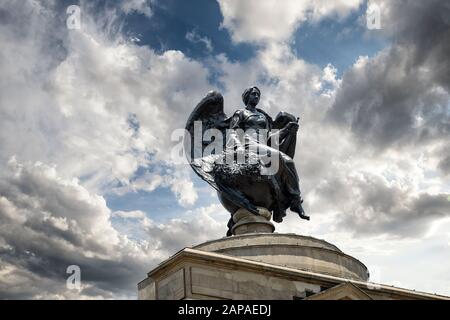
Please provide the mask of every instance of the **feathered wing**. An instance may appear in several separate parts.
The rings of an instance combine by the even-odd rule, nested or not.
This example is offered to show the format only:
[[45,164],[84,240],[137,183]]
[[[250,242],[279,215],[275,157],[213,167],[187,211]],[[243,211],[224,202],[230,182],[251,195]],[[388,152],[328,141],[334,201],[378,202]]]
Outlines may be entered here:
[[218,92],[213,91],[209,93],[200,101],[191,114],[186,124],[186,135],[184,141],[184,145],[188,162],[196,173],[198,175],[216,189],[220,191],[220,189],[215,181],[213,174],[214,155],[207,157],[203,157],[204,150],[210,142],[203,142],[202,138],[205,131],[209,129],[217,129],[221,131],[224,137],[225,131],[229,124],[229,120],[224,113],[223,96]]
[[226,181],[222,179],[217,179],[214,175],[214,164],[216,159],[224,156],[224,153],[203,156],[203,151],[211,142],[207,141],[203,142],[203,133],[209,129],[215,129],[221,131],[223,144],[221,150],[225,150],[226,131],[229,127],[232,119],[227,117],[223,110],[223,106],[224,100],[222,94],[212,91],[205,96],[195,108],[188,119],[186,126],[186,135],[184,141],[184,146],[186,151],[187,160],[197,175],[199,176],[213,187],[227,199],[233,203],[238,207],[245,208],[251,212],[258,214],[258,210],[242,193],[227,185]]

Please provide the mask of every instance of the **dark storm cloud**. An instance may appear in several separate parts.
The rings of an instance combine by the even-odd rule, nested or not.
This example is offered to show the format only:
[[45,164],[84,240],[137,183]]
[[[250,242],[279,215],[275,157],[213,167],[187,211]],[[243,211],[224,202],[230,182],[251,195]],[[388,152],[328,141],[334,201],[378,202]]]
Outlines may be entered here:
[[390,6],[391,13],[389,17],[393,35],[398,45],[405,46],[411,49],[412,55],[411,67],[418,68],[425,65],[433,73],[433,77],[436,82],[450,90],[450,2],[443,0],[420,1],[406,0],[393,2]]
[[441,218],[450,217],[450,201],[448,201],[448,194],[443,193],[434,195],[426,193],[413,194],[407,189],[402,188],[396,184],[389,185],[384,178],[368,173],[348,177],[337,177],[322,185],[317,188],[317,194],[326,201],[336,204],[334,210],[338,210],[338,226],[358,236],[369,236],[386,235],[397,238],[419,238],[425,235],[429,228],[431,223]]
[[398,147],[415,143],[428,143],[437,139],[448,137],[450,129],[449,95],[450,87],[450,4],[447,0],[423,1],[405,1],[388,1],[382,15],[382,25],[384,31],[393,38],[393,45],[362,66],[355,67],[346,72],[334,104],[329,113],[330,119],[342,125],[348,126],[359,139],[370,146],[381,149],[392,146]]
[[380,210],[375,203],[382,202],[384,198],[377,198],[377,202],[369,202],[364,208],[365,212],[358,212],[356,213],[346,212],[344,218],[340,221],[340,225],[350,230],[357,236],[368,235],[388,235],[392,237],[407,238],[419,238],[425,235],[431,223],[437,219],[450,216],[450,203],[447,198],[448,194],[433,195],[423,194],[417,197],[409,197],[406,195],[401,199],[403,206],[389,206],[384,210]]
[[[138,218],[127,219],[130,224],[134,224],[134,230],[142,229],[148,241],[138,242],[127,238],[125,233],[121,233],[112,226],[110,220],[112,214],[102,197],[91,193],[77,182],[60,177],[55,169],[40,163],[30,164],[19,164],[12,158],[6,172],[2,172],[0,183],[0,269],[2,273],[0,280],[0,298],[128,298],[135,298],[137,293],[136,285],[152,267],[180,249],[219,236],[220,224],[211,219],[208,212],[217,211],[215,206],[205,211],[200,210],[197,217],[188,223],[178,218],[163,224],[155,224],[141,212]],[[67,268],[70,264],[80,266],[82,288],[81,292],[74,292],[66,288]],[[198,220],[208,221],[206,224],[197,224]]]
[[[2,282],[16,275],[27,278],[26,286],[15,288],[17,294],[25,298],[35,296],[39,293],[33,289],[38,287],[41,293],[66,295],[68,290],[64,285],[67,278],[66,270],[69,265],[79,265],[82,271],[82,279],[85,284],[95,285],[96,290],[86,288],[82,294],[88,294],[102,290],[116,295],[131,296],[135,295],[135,284],[142,279],[150,265],[154,262],[150,259],[146,264],[128,255],[126,245],[117,241],[114,230],[108,225],[109,211],[102,200],[86,192],[81,186],[65,182],[53,175],[51,168],[40,165],[28,167],[15,167],[15,173],[2,179],[0,185],[0,242],[7,246],[0,246],[0,260],[2,265],[10,265],[13,269],[10,274],[0,281],[0,298],[13,298],[9,287],[3,286]],[[97,233],[111,233],[99,240]]]
[[[371,59],[362,59],[352,68],[345,73],[334,103],[328,114],[328,119],[345,129],[350,130],[361,148],[376,157],[386,151],[403,152],[408,161],[414,161],[412,154],[424,153],[428,159],[433,159],[437,167],[428,169],[447,174],[450,169],[449,158],[450,114],[450,3],[445,0],[420,1],[379,1],[382,6],[382,31],[392,39],[392,45]],[[360,235],[375,235],[384,234],[398,237],[413,238],[423,236],[433,221],[450,215],[450,203],[447,199],[449,194],[436,194],[420,193],[411,185],[407,188],[392,184],[374,173],[366,172],[363,179],[348,179],[346,187],[347,194],[352,195],[354,203],[338,207],[342,212],[339,225]],[[409,169],[402,169],[406,173]]]
[[450,156],[446,156],[446,157],[442,159],[439,163],[439,170],[440,168],[442,172],[447,175],[450,174]]

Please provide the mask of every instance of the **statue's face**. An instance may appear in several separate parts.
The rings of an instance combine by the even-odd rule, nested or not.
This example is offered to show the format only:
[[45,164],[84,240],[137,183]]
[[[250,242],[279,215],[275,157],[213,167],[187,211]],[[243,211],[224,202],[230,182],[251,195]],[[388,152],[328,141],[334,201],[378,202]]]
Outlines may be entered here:
[[255,106],[259,103],[260,95],[258,91],[259,90],[253,89],[252,90],[249,95],[248,102],[249,105]]

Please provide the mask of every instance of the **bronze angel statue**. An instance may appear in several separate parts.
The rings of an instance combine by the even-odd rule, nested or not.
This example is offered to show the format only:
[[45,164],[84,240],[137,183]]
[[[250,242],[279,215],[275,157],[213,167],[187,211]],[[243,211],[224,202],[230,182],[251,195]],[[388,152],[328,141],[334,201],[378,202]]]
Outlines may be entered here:
[[[266,113],[257,107],[261,94],[260,90],[256,87],[252,87],[245,90],[242,97],[245,107],[237,110],[231,117],[227,117],[224,112],[224,100],[221,94],[213,91],[207,94],[196,107],[188,119],[186,126],[185,148],[190,165],[199,176],[217,190],[219,199],[222,204],[232,215],[239,209],[244,209],[256,215],[260,214],[257,207],[265,208],[272,213],[274,222],[282,222],[288,208],[299,215],[303,219],[309,220],[302,207],[302,201],[298,176],[293,159],[295,152],[297,131],[299,127],[298,118],[286,112],[280,112],[274,120]],[[227,225],[229,229],[227,235],[229,236],[234,223],[232,217]]]

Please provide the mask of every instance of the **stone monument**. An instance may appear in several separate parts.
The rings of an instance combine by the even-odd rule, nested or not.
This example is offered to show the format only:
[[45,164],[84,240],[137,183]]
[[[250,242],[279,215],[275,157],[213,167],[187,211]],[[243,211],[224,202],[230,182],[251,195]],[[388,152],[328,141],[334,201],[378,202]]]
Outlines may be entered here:
[[223,112],[223,98],[220,93],[210,92],[196,107],[187,121],[185,143],[189,163],[199,176],[217,190],[219,200],[230,213],[226,237],[183,249],[151,270],[145,279],[138,284],[138,296],[140,300],[189,299],[274,299],[293,300],[298,299],[315,300],[430,299],[450,299],[442,296],[413,291],[369,282],[369,272],[366,266],[355,258],[344,253],[334,245],[322,240],[294,234],[274,234],[275,227],[271,220],[278,223],[282,222],[288,208],[303,219],[309,220],[302,206],[303,200],[300,193],[299,180],[293,159],[295,152],[299,118],[281,111],[274,120],[262,110],[257,108],[261,93],[256,86],[243,91],[242,99],[246,108],[239,109],[229,118]]

